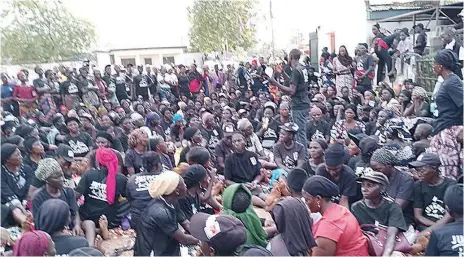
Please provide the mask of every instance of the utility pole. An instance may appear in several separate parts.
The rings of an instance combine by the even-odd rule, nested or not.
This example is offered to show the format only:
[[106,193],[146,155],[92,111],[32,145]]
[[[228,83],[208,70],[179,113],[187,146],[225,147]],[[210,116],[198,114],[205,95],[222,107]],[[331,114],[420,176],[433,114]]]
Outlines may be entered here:
[[272,0],[269,0],[269,11],[270,17],[271,35],[271,44],[272,56],[275,57],[275,50],[274,33],[273,19],[272,6]]

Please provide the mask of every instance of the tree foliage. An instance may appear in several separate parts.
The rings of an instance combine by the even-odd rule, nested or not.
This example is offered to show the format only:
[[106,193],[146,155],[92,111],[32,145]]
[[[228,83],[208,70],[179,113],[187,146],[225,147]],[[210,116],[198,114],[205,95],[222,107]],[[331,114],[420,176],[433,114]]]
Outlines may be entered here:
[[29,63],[48,62],[66,60],[79,55],[84,52],[88,52],[89,49],[95,42],[96,35],[94,26],[90,23],[82,19],[73,16],[64,6],[59,0],[14,0],[4,3],[6,6],[1,16],[2,20],[1,37],[1,53],[3,60],[7,59],[12,63]]
[[226,45],[229,50],[234,51],[240,48],[247,50],[254,46],[256,29],[252,21],[255,16],[254,8],[256,0],[249,0],[194,0],[193,6],[188,8],[189,18],[191,25],[189,36],[190,36],[190,45],[193,51],[197,51],[207,53],[207,52],[223,50]]

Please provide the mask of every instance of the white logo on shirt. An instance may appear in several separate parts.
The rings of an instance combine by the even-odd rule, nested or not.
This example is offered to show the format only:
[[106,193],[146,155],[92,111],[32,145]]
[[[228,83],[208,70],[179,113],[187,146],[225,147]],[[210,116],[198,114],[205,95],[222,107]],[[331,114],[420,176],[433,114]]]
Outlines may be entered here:
[[89,152],[89,150],[88,146],[83,143],[84,142],[78,141],[74,142],[75,141],[71,141],[73,140],[69,141],[69,145],[72,149],[75,154],[80,154]]
[[147,191],[150,184],[157,176],[158,175],[140,175],[142,176],[137,176],[135,179],[136,189],[134,190],[139,191]]
[[71,83],[70,83],[68,87],[68,93],[71,94],[78,93],[78,88],[75,84]]
[[443,207],[443,201],[434,196],[432,199],[432,203],[429,204],[425,209],[425,214],[430,217],[433,217],[438,220],[442,218],[443,217],[445,213],[445,209]]
[[90,186],[89,188],[90,190],[89,197],[103,201],[107,202],[106,193],[106,184],[98,183],[100,182],[93,181]]
[[458,251],[460,257],[463,257],[464,255],[464,236],[462,235],[452,235],[451,244],[452,244],[451,249],[453,250],[457,250],[457,253]]

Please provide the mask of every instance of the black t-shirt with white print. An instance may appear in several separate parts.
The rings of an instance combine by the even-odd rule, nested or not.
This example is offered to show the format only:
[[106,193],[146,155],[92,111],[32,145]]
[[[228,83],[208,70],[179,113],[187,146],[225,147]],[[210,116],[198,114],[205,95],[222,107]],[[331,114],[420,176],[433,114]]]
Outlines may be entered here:
[[217,126],[215,126],[210,130],[208,130],[203,127],[200,130],[203,137],[205,139],[210,150],[214,151],[215,148],[220,141],[223,137],[223,133],[221,129]]
[[442,183],[438,185],[433,186],[423,181],[416,181],[414,188],[414,198],[413,207],[418,209],[422,209],[422,215],[429,220],[435,222],[443,218],[446,212],[444,200],[444,196],[446,191],[449,186],[456,184],[456,181],[445,177]]
[[134,168],[135,173],[139,173],[144,171],[143,163],[142,154],[138,153],[134,150],[132,149],[128,149],[130,150],[127,150],[124,160],[124,166],[127,168]]
[[149,203],[152,199],[148,192],[149,184],[159,175],[148,172],[143,172],[134,175],[129,178],[127,183],[126,192],[126,197],[129,202],[131,206],[131,219],[135,225],[135,221],[139,220],[140,215],[145,209]]
[[405,231],[408,229],[403,215],[401,207],[395,202],[388,199],[384,199],[382,204],[376,208],[372,208],[368,207],[363,199],[353,204],[351,208],[351,211],[358,221],[360,225],[367,224],[377,224],[387,227],[396,227],[401,231]]
[[464,256],[464,243],[463,228],[464,226],[462,218],[461,220],[451,223],[445,225],[441,227],[437,228],[432,231],[428,245],[425,251],[425,256]]
[[293,147],[289,149],[286,147],[284,143],[279,142],[274,146],[273,151],[275,158],[279,158],[282,160],[282,164],[286,166],[285,167],[289,169],[293,169],[297,166],[298,160],[304,160],[305,158],[303,145],[297,142],[294,142]]
[[[264,132],[261,138],[260,137],[263,147],[268,149],[272,149],[272,148],[278,140],[280,131],[279,124],[275,119],[271,119],[269,122],[268,127]],[[261,122],[258,126],[257,130],[259,130],[263,127]]]
[[316,139],[320,139],[325,140],[329,137],[330,133],[330,126],[328,122],[324,120],[323,120],[317,123],[310,121],[308,123],[306,133],[307,131],[307,137],[308,141],[311,141]]
[[71,135],[67,135],[64,140],[65,141],[63,142],[71,147],[75,157],[84,157],[89,153],[92,148],[94,144],[92,137],[89,134],[85,132],[80,132],[78,136],[76,137],[72,137]]
[[98,224],[99,217],[104,214],[108,220],[108,224],[114,223],[117,214],[116,203],[120,196],[125,196],[127,180],[125,176],[121,174],[116,174],[116,185],[115,204],[109,205],[107,201],[106,190],[106,186],[107,172],[101,170],[93,169],[84,174],[79,182],[78,186],[74,190],[83,195],[85,199],[84,203],[80,208],[79,212],[82,220],[91,220]]
[[134,76],[135,93],[137,97],[140,96],[142,96],[144,100],[148,100],[149,96],[149,90],[148,77],[144,74],[140,74],[135,77]]
[[32,169],[28,165],[22,164],[20,167],[19,171],[15,174],[9,171],[8,170],[5,165],[2,165],[1,172],[1,204],[6,204],[13,200],[17,199],[21,202],[26,199],[30,184],[34,177],[34,173]]

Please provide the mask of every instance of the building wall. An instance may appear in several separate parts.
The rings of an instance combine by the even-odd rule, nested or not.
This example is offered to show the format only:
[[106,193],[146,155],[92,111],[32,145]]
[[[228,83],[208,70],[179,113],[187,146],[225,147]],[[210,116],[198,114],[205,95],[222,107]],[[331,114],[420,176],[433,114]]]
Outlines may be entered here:
[[157,66],[163,65],[166,58],[174,60],[176,56],[182,55],[184,51],[183,48],[176,48],[168,49],[170,48],[166,48],[162,49],[124,50],[117,50],[103,53],[101,52],[97,54],[97,60],[98,66],[104,66],[111,63],[110,55],[114,55],[114,64],[121,65],[124,58],[125,59],[134,59],[135,61],[134,65],[146,65],[146,59],[150,59],[152,65]]

